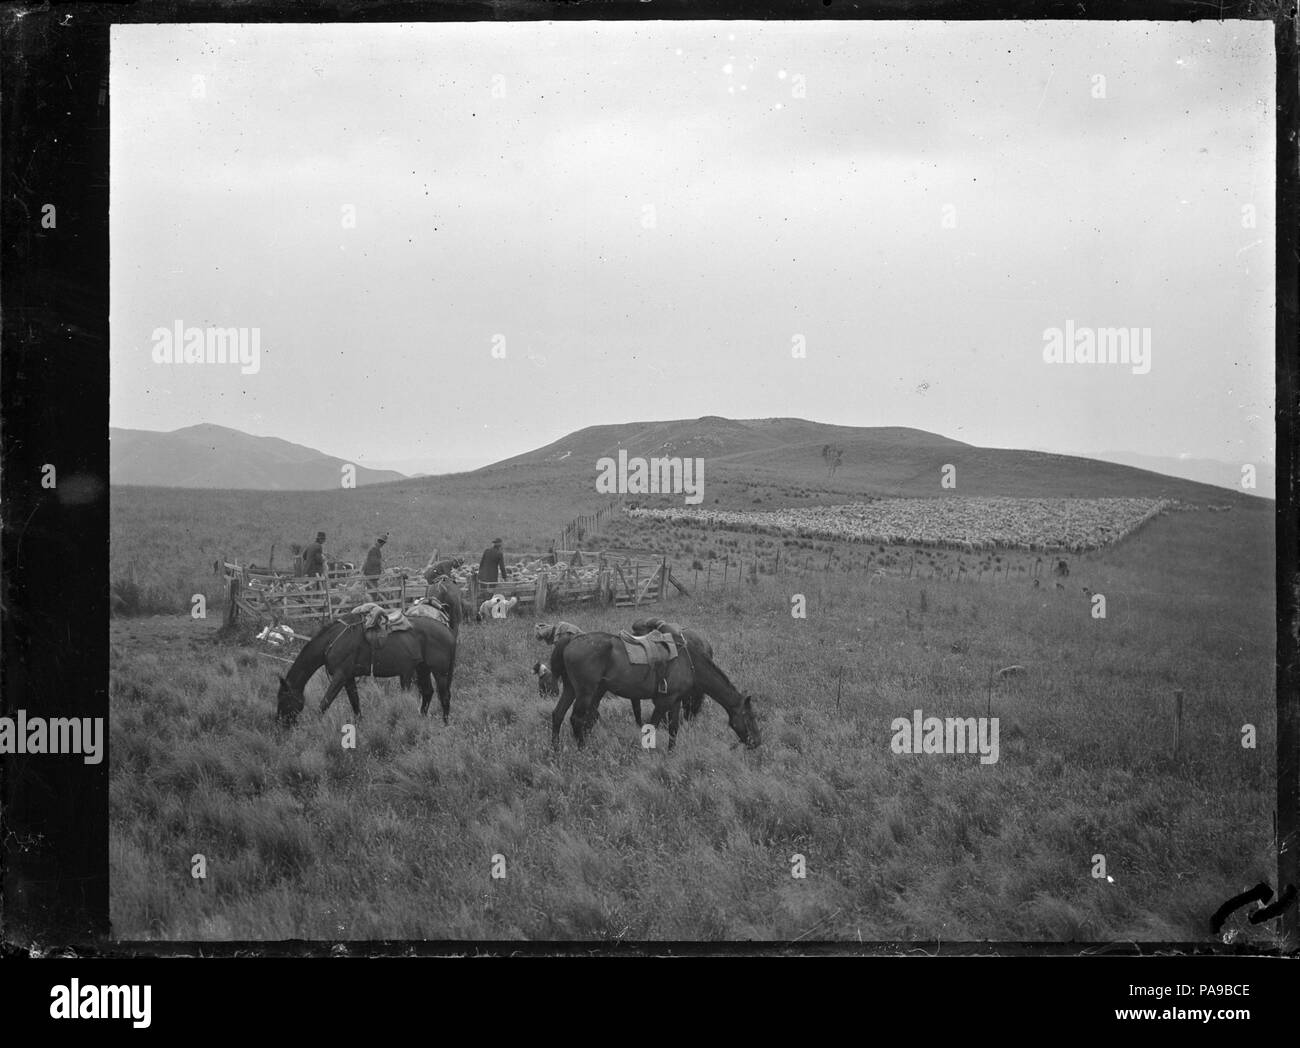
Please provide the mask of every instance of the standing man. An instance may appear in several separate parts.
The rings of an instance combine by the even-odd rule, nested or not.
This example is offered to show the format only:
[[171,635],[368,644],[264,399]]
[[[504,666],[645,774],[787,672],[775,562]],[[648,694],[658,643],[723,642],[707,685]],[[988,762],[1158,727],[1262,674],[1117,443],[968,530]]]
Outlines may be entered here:
[[494,538],[492,546],[483,552],[478,571],[478,582],[490,584],[506,580],[508,573],[504,562],[503,543],[502,538]]
[[382,548],[388,540],[388,532],[377,538],[375,544],[368,552],[363,565],[362,572],[370,586],[369,592],[372,601],[379,602],[380,596],[376,588],[382,573]]
[[318,532],[314,542],[309,545],[302,551],[303,573],[308,576],[316,576],[323,575],[325,570],[325,559],[323,551],[323,545],[327,535],[323,532]]

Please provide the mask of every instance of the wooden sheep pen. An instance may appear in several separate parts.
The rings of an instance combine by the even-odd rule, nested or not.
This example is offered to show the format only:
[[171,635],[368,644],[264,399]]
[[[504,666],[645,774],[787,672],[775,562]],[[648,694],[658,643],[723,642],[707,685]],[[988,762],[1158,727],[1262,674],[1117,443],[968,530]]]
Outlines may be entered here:
[[[548,554],[526,555],[507,567],[511,577],[495,583],[479,582],[476,567],[466,565],[451,572],[452,579],[475,608],[494,595],[517,599],[516,608],[531,607],[537,614],[564,603],[612,604],[617,607],[632,607],[664,600],[669,584],[684,594],[686,590],[673,575],[667,556],[632,552],[556,551],[553,565]],[[421,573],[407,569],[389,569],[374,583],[350,565],[330,569],[326,576],[307,577],[224,561],[224,573],[230,589],[225,621],[232,624],[241,613],[276,623],[331,619],[371,600],[386,608],[403,610],[425,595],[427,584]]]
[[241,565],[237,562],[223,561],[225,578],[229,586],[226,619],[227,624],[234,623],[242,612],[259,620],[267,619],[276,624],[331,619],[348,612],[360,604],[372,601],[385,608],[402,610],[408,605],[406,572],[385,572],[376,582],[369,579],[350,564],[331,567],[325,576],[298,576],[265,568]]
[[673,576],[667,556],[603,551],[555,550],[555,564],[548,563],[550,554],[527,556],[509,567],[511,577],[494,583],[479,581],[476,568],[466,572],[464,587],[470,601],[476,606],[496,595],[509,599],[517,598],[519,606],[529,606],[538,614],[560,604],[575,603],[611,604],[619,607],[631,607],[663,600],[669,583],[686,592]]

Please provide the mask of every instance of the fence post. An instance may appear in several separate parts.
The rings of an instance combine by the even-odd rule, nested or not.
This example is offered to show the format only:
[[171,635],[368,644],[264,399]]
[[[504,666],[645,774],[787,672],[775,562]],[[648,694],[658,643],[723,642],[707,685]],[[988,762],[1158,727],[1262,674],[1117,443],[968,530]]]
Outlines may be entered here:
[[225,619],[226,625],[233,625],[237,620],[239,609],[237,601],[240,590],[240,577],[237,572],[229,581],[228,603]]
[[1183,757],[1183,726],[1184,704],[1184,692],[1176,689],[1174,705],[1174,737],[1173,742],[1174,758],[1175,762]]

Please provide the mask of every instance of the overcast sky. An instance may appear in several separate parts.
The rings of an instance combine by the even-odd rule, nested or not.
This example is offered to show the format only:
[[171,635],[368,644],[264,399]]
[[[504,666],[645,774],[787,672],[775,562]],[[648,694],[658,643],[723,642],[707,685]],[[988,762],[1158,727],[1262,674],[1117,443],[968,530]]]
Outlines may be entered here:
[[[287,439],[365,464],[501,459],[586,425],[657,418],[797,416],[845,425],[910,425],[976,444],[1086,453],[1103,449],[1269,463],[1273,462],[1274,57],[1270,22],[589,23],[559,24],[112,27],[112,425],[165,430],[206,421]],[[151,334],[175,325],[260,328],[261,368],[155,364]],[[1043,331],[1067,325],[1151,329],[1150,373],[1120,365],[1045,364]],[[492,357],[495,335],[504,336],[505,360]]]

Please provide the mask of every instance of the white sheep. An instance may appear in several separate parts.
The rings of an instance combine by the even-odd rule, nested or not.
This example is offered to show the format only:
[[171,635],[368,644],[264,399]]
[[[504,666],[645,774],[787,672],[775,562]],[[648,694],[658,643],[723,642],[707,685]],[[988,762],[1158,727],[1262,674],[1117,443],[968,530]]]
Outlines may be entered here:
[[481,603],[479,610],[479,616],[484,619],[489,617],[499,619],[507,618],[510,612],[518,603],[519,598],[515,596],[508,599],[500,594],[496,594]]

